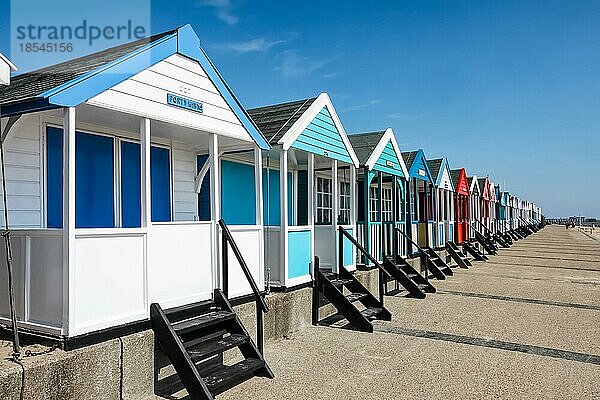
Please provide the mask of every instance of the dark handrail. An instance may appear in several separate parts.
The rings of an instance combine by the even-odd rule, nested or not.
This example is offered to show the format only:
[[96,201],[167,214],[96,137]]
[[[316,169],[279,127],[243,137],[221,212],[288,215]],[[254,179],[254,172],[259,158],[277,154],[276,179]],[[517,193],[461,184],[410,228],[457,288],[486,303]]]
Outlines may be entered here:
[[478,222],[480,225],[481,226],[489,233],[493,235],[493,232],[483,224],[483,222],[477,218],[474,218],[474,220]]
[[256,325],[257,346],[260,353],[264,355],[264,325],[263,314],[268,312],[269,308],[254,279],[229,229],[222,218],[218,222],[222,229],[222,255],[223,277],[223,292],[228,298],[229,282],[229,268],[228,245],[230,245],[243,272],[253,291],[256,302],[256,316],[257,320]]
[[339,229],[339,264],[340,268],[343,268],[343,238],[344,236],[350,240],[352,244],[371,261],[375,264],[379,271],[379,300],[382,305],[384,304],[384,296],[386,292],[386,284],[383,278],[383,274],[387,275],[388,278],[393,278],[391,274],[350,234],[344,228],[340,226]]
[[429,277],[428,268],[430,262],[434,262],[431,259],[430,255],[426,252],[415,242],[404,232],[397,227],[396,226],[395,230],[405,237],[413,246],[415,246],[420,253],[421,257],[425,257],[426,258],[425,269],[425,277],[428,281]]
[[268,312],[269,308],[258,287],[243,257],[226,224],[222,218],[219,222],[223,232],[223,243],[222,254],[224,275],[223,282],[223,290],[226,296],[228,296],[228,260],[227,243],[230,245],[246,277],[252,289],[256,300],[263,312]]
[[[341,235],[345,236],[350,240],[352,244],[356,246],[360,251],[364,255],[389,277],[392,278],[392,275],[388,272],[385,269],[358,241],[351,235],[347,231],[346,229],[340,226],[339,229]],[[340,254],[340,259],[343,260],[343,254]],[[341,246],[340,244],[340,248],[344,248]]]
[[471,224],[469,222],[465,221],[467,225],[471,228],[472,228],[475,233],[480,235],[483,236],[484,236],[480,231]]

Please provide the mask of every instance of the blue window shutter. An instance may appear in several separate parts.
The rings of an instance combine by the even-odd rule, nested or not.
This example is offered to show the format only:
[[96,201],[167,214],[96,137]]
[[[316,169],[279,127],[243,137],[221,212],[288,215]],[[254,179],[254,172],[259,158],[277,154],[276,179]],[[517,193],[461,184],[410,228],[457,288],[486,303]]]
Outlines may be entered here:
[[114,227],[114,138],[77,132],[75,145],[76,149],[76,172],[75,192],[76,202],[76,227],[81,228]]
[[278,170],[263,168],[263,221],[265,226],[280,226],[280,221],[279,173]]
[[156,147],[152,146],[150,152],[151,186],[151,219],[155,222],[163,222],[171,220],[170,194],[170,157],[168,149]]
[[122,227],[126,228],[141,227],[141,165],[140,144],[123,141],[121,143],[121,211]]
[[48,126],[46,134],[46,152],[47,166],[46,170],[47,186],[47,228],[62,228],[63,218],[62,200],[63,198],[63,179],[62,175],[63,165],[63,140],[62,129],[50,127]]
[[[207,221],[211,220],[210,195],[210,173],[207,173],[204,178],[198,198],[198,213],[200,221]],[[198,174],[208,159],[208,155],[197,155],[197,172]]]
[[221,191],[222,217],[226,223],[234,225],[256,225],[256,207],[254,169],[255,166],[228,161],[221,161]]

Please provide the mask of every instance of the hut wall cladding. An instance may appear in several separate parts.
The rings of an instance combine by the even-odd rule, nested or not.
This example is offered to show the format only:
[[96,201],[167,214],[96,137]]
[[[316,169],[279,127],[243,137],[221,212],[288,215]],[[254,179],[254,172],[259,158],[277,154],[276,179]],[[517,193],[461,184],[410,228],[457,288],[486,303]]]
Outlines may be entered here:
[[319,155],[326,155],[330,158],[349,163],[352,163],[352,161],[339,132],[327,108],[323,107],[321,110],[295,141],[292,147]]
[[[179,124],[185,120],[188,127],[209,132],[225,134],[232,137],[248,141],[252,140],[250,136],[200,65],[196,62],[179,55],[173,55],[164,60],[120,83],[87,101],[90,104],[136,114],[141,108],[149,118],[171,123]],[[199,113],[168,105],[166,101],[168,92],[178,94],[203,103],[203,112]]]
[[[42,175],[42,165],[39,116],[32,114],[23,116],[13,127],[5,143],[5,153],[9,218],[11,228],[39,228],[43,226],[43,219],[42,206],[43,202]],[[2,211],[0,218],[3,227],[4,225],[4,216]],[[0,210],[4,211],[4,204],[0,201]]]
[[176,221],[194,221],[198,213],[197,195],[195,191],[196,163],[196,156],[195,152],[189,150],[189,145],[178,142],[173,142],[172,146],[173,194],[173,219]]
[[[401,165],[398,157],[395,152],[391,141],[388,142],[381,154],[379,158],[375,164],[374,169],[382,172],[400,176],[403,176]],[[391,168],[387,163],[388,161],[394,164]]]

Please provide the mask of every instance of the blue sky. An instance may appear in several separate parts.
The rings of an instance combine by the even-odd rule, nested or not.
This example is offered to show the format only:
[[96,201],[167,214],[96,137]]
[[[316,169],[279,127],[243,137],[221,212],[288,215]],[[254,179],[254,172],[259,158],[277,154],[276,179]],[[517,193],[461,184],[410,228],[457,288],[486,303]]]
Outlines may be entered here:
[[[393,127],[402,149],[409,150],[423,147],[428,157],[447,156],[452,167],[465,167],[468,174],[489,175],[494,182],[504,183],[509,191],[540,204],[548,216],[581,214],[600,216],[600,30],[600,1],[502,1],[407,2],[389,1],[300,2],[213,0],[185,2],[156,0],[151,2],[151,31],[156,33],[187,23],[192,24],[209,54],[245,106],[252,107],[329,93],[347,131],[358,132]],[[3,12],[0,18],[0,52],[8,53],[8,13]],[[0,0],[4,11],[8,0]],[[70,13],[78,13],[76,5]]]

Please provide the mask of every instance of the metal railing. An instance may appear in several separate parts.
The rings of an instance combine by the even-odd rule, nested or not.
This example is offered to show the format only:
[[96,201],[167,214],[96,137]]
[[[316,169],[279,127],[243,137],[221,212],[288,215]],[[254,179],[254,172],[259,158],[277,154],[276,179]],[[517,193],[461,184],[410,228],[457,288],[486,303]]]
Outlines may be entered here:
[[264,352],[264,321],[263,314],[268,312],[269,308],[251,273],[229,229],[223,219],[219,219],[219,224],[222,230],[222,257],[223,279],[223,292],[228,299],[229,293],[229,254],[228,250],[230,246],[253,292],[256,303],[256,307],[257,325],[256,329],[258,349],[262,355]]
[[430,256],[415,242],[413,241],[411,237],[404,232],[402,231],[398,228],[396,228],[396,231],[401,234],[404,238],[408,240],[412,245],[416,247],[419,252],[420,257],[421,261],[421,265],[425,265],[425,279],[428,280],[429,278],[429,262],[433,263]]
[[379,272],[379,300],[383,306],[384,301],[385,281],[383,278],[384,274],[390,278],[393,278],[391,274],[387,271],[385,269],[378,260],[377,260],[345,229],[343,227],[339,227],[339,241],[338,246],[339,252],[339,261],[338,263],[340,271],[344,266],[344,236],[368,259],[378,268]]

